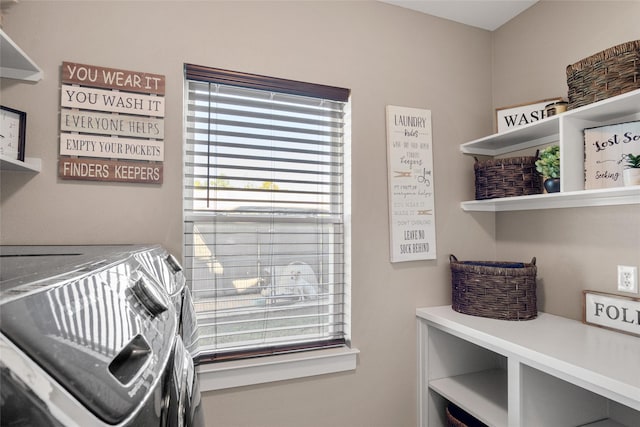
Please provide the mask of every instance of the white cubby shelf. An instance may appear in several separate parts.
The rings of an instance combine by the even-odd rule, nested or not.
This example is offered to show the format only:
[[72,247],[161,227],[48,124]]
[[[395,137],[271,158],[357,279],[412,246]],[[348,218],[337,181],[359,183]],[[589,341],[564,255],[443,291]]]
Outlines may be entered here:
[[640,425],[640,341],[637,337],[585,324],[578,321],[540,312],[536,319],[524,321],[507,321],[467,315],[456,312],[449,306],[417,308],[418,336],[418,424],[422,427],[439,427],[447,425],[445,407],[450,403],[456,405],[482,422],[493,427],[534,427],[613,426],[632,427]]
[[459,148],[463,154],[489,156],[495,157],[518,151],[529,150],[556,143],[560,146],[561,189],[559,193],[468,201],[462,201],[461,206],[464,211],[507,211],[633,204],[640,204],[640,186],[621,187],[593,190],[584,190],[584,129],[636,120],[640,120],[640,89],[638,89],[534,122],[512,129],[462,144]]

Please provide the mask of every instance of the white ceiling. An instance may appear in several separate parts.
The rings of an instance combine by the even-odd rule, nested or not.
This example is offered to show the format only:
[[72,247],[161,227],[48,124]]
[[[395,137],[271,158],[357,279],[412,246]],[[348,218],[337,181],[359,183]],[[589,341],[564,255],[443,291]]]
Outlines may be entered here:
[[380,1],[432,15],[468,25],[492,31],[498,28],[537,2],[539,0],[380,0]]

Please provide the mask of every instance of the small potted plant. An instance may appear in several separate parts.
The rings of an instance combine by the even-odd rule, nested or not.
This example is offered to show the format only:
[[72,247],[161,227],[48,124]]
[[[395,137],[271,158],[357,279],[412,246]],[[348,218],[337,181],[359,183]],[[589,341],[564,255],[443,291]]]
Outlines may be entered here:
[[625,186],[640,185],[640,154],[634,155],[629,153],[625,155],[626,162],[625,166],[627,167],[623,171],[623,179]]
[[544,187],[548,193],[559,192],[560,190],[560,150],[559,145],[553,145],[542,150],[539,154],[539,158],[535,163],[537,171],[542,175],[544,182]]

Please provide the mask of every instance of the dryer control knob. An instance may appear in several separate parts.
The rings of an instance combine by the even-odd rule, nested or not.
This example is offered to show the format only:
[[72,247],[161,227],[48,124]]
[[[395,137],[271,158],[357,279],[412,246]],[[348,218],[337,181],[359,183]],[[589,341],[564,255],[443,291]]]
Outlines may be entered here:
[[133,292],[145,308],[150,312],[152,316],[156,316],[167,310],[168,308],[157,288],[142,275],[135,283],[132,288]]

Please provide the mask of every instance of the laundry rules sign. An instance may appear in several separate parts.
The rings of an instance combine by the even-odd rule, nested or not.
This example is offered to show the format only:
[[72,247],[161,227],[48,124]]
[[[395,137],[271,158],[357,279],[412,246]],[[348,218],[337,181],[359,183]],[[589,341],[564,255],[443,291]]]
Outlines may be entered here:
[[387,153],[390,235],[390,261],[395,262],[436,259],[433,164],[432,151],[431,111],[427,110],[395,106],[386,106],[387,132]]
[[163,179],[165,92],[165,76],[155,74],[67,62],[63,62],[62,70],[60,122],[60,153],[58,169],[59,175],[62,179],[161,184]]

